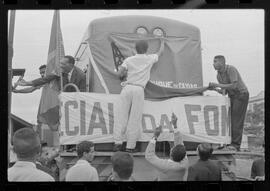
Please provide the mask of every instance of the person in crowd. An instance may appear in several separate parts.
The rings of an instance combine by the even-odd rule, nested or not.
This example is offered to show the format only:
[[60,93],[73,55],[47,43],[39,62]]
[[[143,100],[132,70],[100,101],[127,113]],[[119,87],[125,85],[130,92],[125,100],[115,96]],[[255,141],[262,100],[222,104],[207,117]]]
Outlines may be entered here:
[[[29,87],[17,90],[15,87],[17,86],[17,83],[15,83],[15,85],[12,90],[14,93],[31,93],[38,89],[40,89],[40,88],[44,86],[42,85],[34,87],[32,86],[33,87]],[[41,65],[39,68],[39,72],[41,76],[42,79],[45,75],[46,69],[46,65]]]
[[39,137],[35,131],[33,129],[29,128],[23,128],[16,131],[13,137],[13,149],[17,156],[17,160],[15,164],[10,168],[8,170],[8,181],[24,182],[49,181],[54,181],[54,178],[50,175],[36,168],[36,161],[38,157],[40,154],[41,146]]
[[188,159],[186,155],[186,150],[184,145],[182,136],[177,127],[177,117],[173,113],[171,122],[174,128],[174,147],[171,149],[170,154],[170,159],[162,159],[158,157],[155,153],[155,150],[156,142],[161,132],[161,127],[156,128],[154,132],[154,136],[150,141],[147,147],[145,152],[145,156],[146,160],[150,163],[160,172],[158,177],[158,181],[186,181],[187,179],[188,164],[189,165]]
[[79,159],[74,166],[71,167],[67,172],[65,180],[68,181],[98,181],[99,179],[97,171],[90,163],[93,161],[94,157],[94,143],[89,141],[83,141],[77,145],[77,152]]
[[225,64],[225,57],[221,55],[214,56],[214,65],[213,63],[214,68],[217,72],[217,79],[219,83],[214,83],[210,82],[209,87],[214,89],[221,93],[228,94],[231,104],[231,123],[232,135],[231,144],[227,145],[227,149],[232,150],[240,150],[244,122],[249,98],[249,92],[238,71],[234,66]]
[[114,151],[122,150],[122,145],[123,137],[125,134],[127,139],[126,152],[135,152],[136,142],[140,134],[141,128],[141,122],[143,109],[144,99],[144,89],[146,85],[150,78],[150,71],[154,63],[158,61],[159,56],[162,52],[164,48],[164,41],[160,39],[161,45],[159,51],[155,54],[151,54],[147,55],[148,45],[147,41],[143,40],[136,42],[135,47],[137,54],[133,56],[126,58],[123,63],[119,68],[117,75],[121,78],[127,73],[127,81],[120,83],[123,87],[120,95],[121,95],[123,110],[122,128],[121,132],[115,131],[114,136],[115,145],[114,147]]
[[[80,69],[73,64],[75,64],[75,60],[72,56],[66,55],[61,59],[60,64],[60,65],[62,72],[63,88],[67,83],[72,83],[76,85],[81,92],[85,92],[86,90],[86,76],[84,72]],[[45,76],[46,77],[36,79],[31,81],[26,81],[22,80],[18,82],[18,85],[23,86],[31,86],[35,87],[43,85],[47,83],[49,83],[54,80],[58,80],[60,85],[60,77],[54,73],[50,74]],[[72,87],[67,87],[66,90],[68,92],[72,91],[75,89]]]
[[119,152],[115,152],[113,156],[111,157],[112,165],[112,174],[108,179],[108,181],[134,181],[134,179],[132,176],[134,164],[134,162],[133,158],[129,153],[125,152],[117,151]]
[[221,181],[222,179],[221,169],[217,161],[209,160],[212,154],[213,150],[212,146],[208,143],[202,143],[197,147],[197,151],[199,156],[199,160],[193,165],[189,167],[188,172],[188,176],[187,180],[190,181]]
[[52,170],[53,169],[50,169],[47,165],[47,160],[48,156],[47,156],[48,154],[46,149],[47,145],[47,143],[42,143],[41,146],[41,151],[39,156],[36,161],[36,165],[37,169],[41,170],[45,172],[50,175],[56,180],[56,177]]
[[[251,169],[251,178],[257,180],[261,181],[265,180],[265,155],[262,156],[262,157],[253,161]],[[262,146],[264,151],[264,144]]]

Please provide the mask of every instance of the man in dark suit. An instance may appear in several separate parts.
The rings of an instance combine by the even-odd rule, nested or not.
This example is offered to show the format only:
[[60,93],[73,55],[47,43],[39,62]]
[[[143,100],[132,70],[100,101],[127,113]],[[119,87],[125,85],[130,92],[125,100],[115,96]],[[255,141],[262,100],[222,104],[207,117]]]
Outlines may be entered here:
[[222,180],[221,173],[221,169],[218,164],[218,163],[212,160],[209,160],[213,150],[210,144],[208,143],[203,143],[199,145],[197,149],[199,156],[200,159],[193,165],[189,167],[188,172],[188,176],[187,180],[190,181],[220,181]]
[[[84,72],[74,65],[75,61],[73,57],[67,55],[62,58],[60,62],[60,66],[62,70],[63,88],[67,84],[71,83],[76,85],[81,92],[85,92],[86,90],[86,76]],[[60,86],[60,76],[56,75],[56,73],[51,73],[53,74],[46,75],[45,77],[36,79],[31,81],[27,81],[21,80],[20,82],[16,83],[21,86],[31,86],[35,87],[43,85],[47,83],[49,83],[54,80],[58,80],[59,82],[59,88]],[[70,87],[67,87],[64,91],[69,92],[74,91],[74,88]]]

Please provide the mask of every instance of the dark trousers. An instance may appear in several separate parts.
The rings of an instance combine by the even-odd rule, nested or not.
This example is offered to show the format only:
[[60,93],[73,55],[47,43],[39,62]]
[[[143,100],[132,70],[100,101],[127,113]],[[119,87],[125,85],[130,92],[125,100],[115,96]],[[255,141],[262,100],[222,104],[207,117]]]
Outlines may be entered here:
[[245,93],[243,93],[233,96],[230,97],[231,105],[231,135],[232,137],[231,144],[237,148],[238,149],[239,149],[241,144],[242,138],[243,129],[244,125],[245,117],[247,109],[249,97],[249,93],[247,92]]

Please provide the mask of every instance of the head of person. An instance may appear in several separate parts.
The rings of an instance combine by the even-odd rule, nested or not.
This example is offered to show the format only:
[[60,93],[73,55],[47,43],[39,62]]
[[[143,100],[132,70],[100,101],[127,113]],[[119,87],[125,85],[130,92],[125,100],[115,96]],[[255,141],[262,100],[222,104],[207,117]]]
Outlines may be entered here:
[[174,161],[175,162],[179,162],[183,160],[186,155],[186,150],[184,145],[179,144],[177,145],[176,145],[171,149],[170,154],[170,159]]
[[94,143],[90,141],[83,141],[77,145],[77,153],[79,158],[82,159],[83,159],[89,162],[93,161],[94,157]]
[[148,49],[148,45],[147,41],[143,40],[139,40],[141,41],[137,41],[135,45],[135,48],[138,54],[145,54],[146,53]]
[[224,70],[225,68],[225,61],[226,63],[225,58],[223,55],[218,55],[214,57],[214,63],[213,65],[215,70],[219,71],[219,72]]
[[46,142],[42,142],[41,145],[41,150],[39,158],[38,156],[38,161],[42,163],[42,164],[46,164],[46,161],[47,163],[49,157],[48,146]]
[[35,162],[40,154],[41,146],[40,140],[38,135],[33,129],[29,128],[23,128],[16,131],[13,137],[13,149],[17,156],[18,160],[25,161],[30,161]]
[[75,61],[74,57],[67,55],[63,57],[60,61],[60,66],[62,70],[63,73],[68,73],[73,69],[75,62]]
[[121,181],[129,180],[133,172],[133,168],[134,164],[133,158],[129,153],[125,152],[122,152],[118,151],[120,152],[115,152],[115,154],[111,157],[112,165],[112,173],[115,181],[116,180],[123,180]]
[[42,78],[45,76],[46,69],[46,65],[41,65],[39,68],[39,72]]
[[212,146],[210,145],[212,144],[206,143],[201,143],[197,148],[197,150],[199,157],[202,161],[206,161],[211,157],[213,150]]

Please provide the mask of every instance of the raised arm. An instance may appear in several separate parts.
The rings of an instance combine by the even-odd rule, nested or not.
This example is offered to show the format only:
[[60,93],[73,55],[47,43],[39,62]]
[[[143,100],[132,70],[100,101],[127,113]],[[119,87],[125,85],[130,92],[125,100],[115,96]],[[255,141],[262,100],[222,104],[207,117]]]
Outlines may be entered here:
[[61,78],[60,77],[56,75],[52,74],[46,76],[45,77],[36,79],[31,81],[27,81],[23,80],[19,81],[17,84],[21,86],[31,86],[35,87],[43,85],[50,82],[51,81],[57,79]]
[[12,91],[15,93],[31,93],[36,90],[40,88],[41,87],[26,87],[28,88],[19,89],[21,90],[13,89]]
[[156,53],[159,57],[160,56],[164,49],[164,39],[160,39],[160,43],[161,43],[159,51]]
[[172,126],[173,124],[174,130],[174,145],[176,145],[180,144],[184,145],[183,142],[183,138],[181,133],[178,129],[177,124],[177,120],[178,120],[175,114],[173,113],[172,112],[171,121]]

